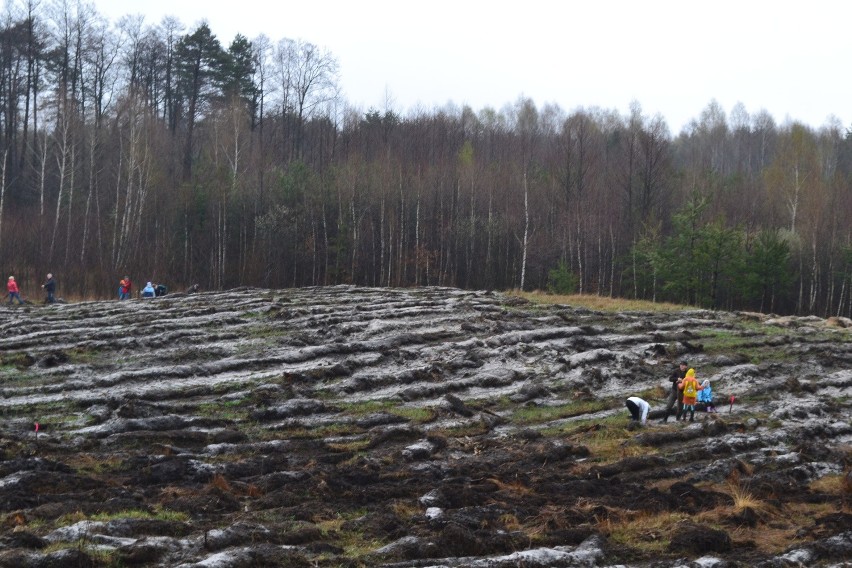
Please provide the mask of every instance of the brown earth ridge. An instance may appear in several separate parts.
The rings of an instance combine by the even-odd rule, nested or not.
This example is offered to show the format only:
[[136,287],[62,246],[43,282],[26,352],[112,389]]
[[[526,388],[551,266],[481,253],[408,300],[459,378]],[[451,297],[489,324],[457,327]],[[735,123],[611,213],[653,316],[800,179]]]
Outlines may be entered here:
[[[0,566],[336,567],[797,566],[849,566],[852,555],[852,412],[852,344],[848,320],[704,311],[607,313],[564,305],[543,306],[498,293],[441,288],[392,289],[339,286],[282,290],[248,288],[154,299],[0,308]],[[697,412],[695,422],[660,421],[667,375],[683,357],[713,386],[718,413]],[[633,394],[650,401],[652,412],[646,428],[630,429],[623,400]]]

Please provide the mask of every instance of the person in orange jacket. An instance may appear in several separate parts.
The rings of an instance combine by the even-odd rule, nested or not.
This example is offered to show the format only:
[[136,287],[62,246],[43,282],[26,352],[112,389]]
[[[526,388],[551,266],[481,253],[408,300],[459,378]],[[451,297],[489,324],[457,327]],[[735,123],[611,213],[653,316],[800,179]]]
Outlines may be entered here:
[[678,388],[683,391],[683,410],[682,419],[686,420],[686,412],[689,411],[690,415],[690,422],[694,421],[695,406],[698,392],[704,388],[698,382],[696,378],[694,369],[690,368],[687,372],[683,380],[678,383]]

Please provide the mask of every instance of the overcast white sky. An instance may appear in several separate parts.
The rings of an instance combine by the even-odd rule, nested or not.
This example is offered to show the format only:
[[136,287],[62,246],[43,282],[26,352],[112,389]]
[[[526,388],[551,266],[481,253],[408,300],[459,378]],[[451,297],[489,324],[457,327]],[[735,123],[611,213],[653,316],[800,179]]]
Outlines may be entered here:
[[639,101],[645,115],[662,114],[675,135],[715,98],[728,114],[735,103],[742,102],[750,114],[766,108],[780,124],[791,118],[819,128],[833,115],[848,129],[852,124],[852,3],[841,0],[811,0],[807,2],[748,0],[701,2],[678,0],[523,0],[519,1],[441,0],[418,2],[398,0],[94,0],[98,10],[114,22],[122,15],[142,13],[149,24],[159,23],[165,15],[175,16],[191,30],[204,19],[225,48],[238,32],[251,39],[262,33],[275,42],[283,38],[302,39],[329,49],[340,63],[341,83],[348,102],[359,107],[384,109],[389,94],[393,109],[404,114],[418,105],[430,109],[450,102],[470,105],[476,112],[487,106],[499,109],[525,95],[539,106],[554,102],[567,111],[595,106],[627,113],[631,100]]

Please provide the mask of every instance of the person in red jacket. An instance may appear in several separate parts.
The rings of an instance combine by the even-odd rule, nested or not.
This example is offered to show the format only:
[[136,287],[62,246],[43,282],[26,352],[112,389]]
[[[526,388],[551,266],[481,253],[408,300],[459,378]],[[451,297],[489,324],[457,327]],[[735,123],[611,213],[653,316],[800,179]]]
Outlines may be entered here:
[[9,276],[7,284],[7,289],[9,298],[8,302],[11,306],[13,299],[17,299],[19,305],[24,303],[20,296],[19,289],[15,280],[14,276]]
[[131,280],[129,276],[125,276],[120,282],[119,293],[119,300],[127,300],[131,298],[131,292],[132,284]]

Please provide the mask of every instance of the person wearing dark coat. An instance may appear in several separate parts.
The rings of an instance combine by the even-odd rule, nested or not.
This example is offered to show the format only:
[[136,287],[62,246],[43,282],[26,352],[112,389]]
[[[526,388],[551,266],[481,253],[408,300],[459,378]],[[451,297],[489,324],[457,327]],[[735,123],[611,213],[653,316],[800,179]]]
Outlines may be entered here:
[[54,296],[56,288],[56,283],[53,277],[52,273],[48,273],[46,279],[44,283],[41,287],[45,290],[46,294],[46,303],[52,304],[57,302]]
[[683,379],[688,369],[688,365],[686,361],[681,361],[677,368],[673,370],[669,378],[671,385],[670,391],[664,411],[663,423],[667,422],[669,414],[672,408],[677,404],[676,418],[679,419],[683,411],[683,395],[682,390],[678,389],[678,385]]

